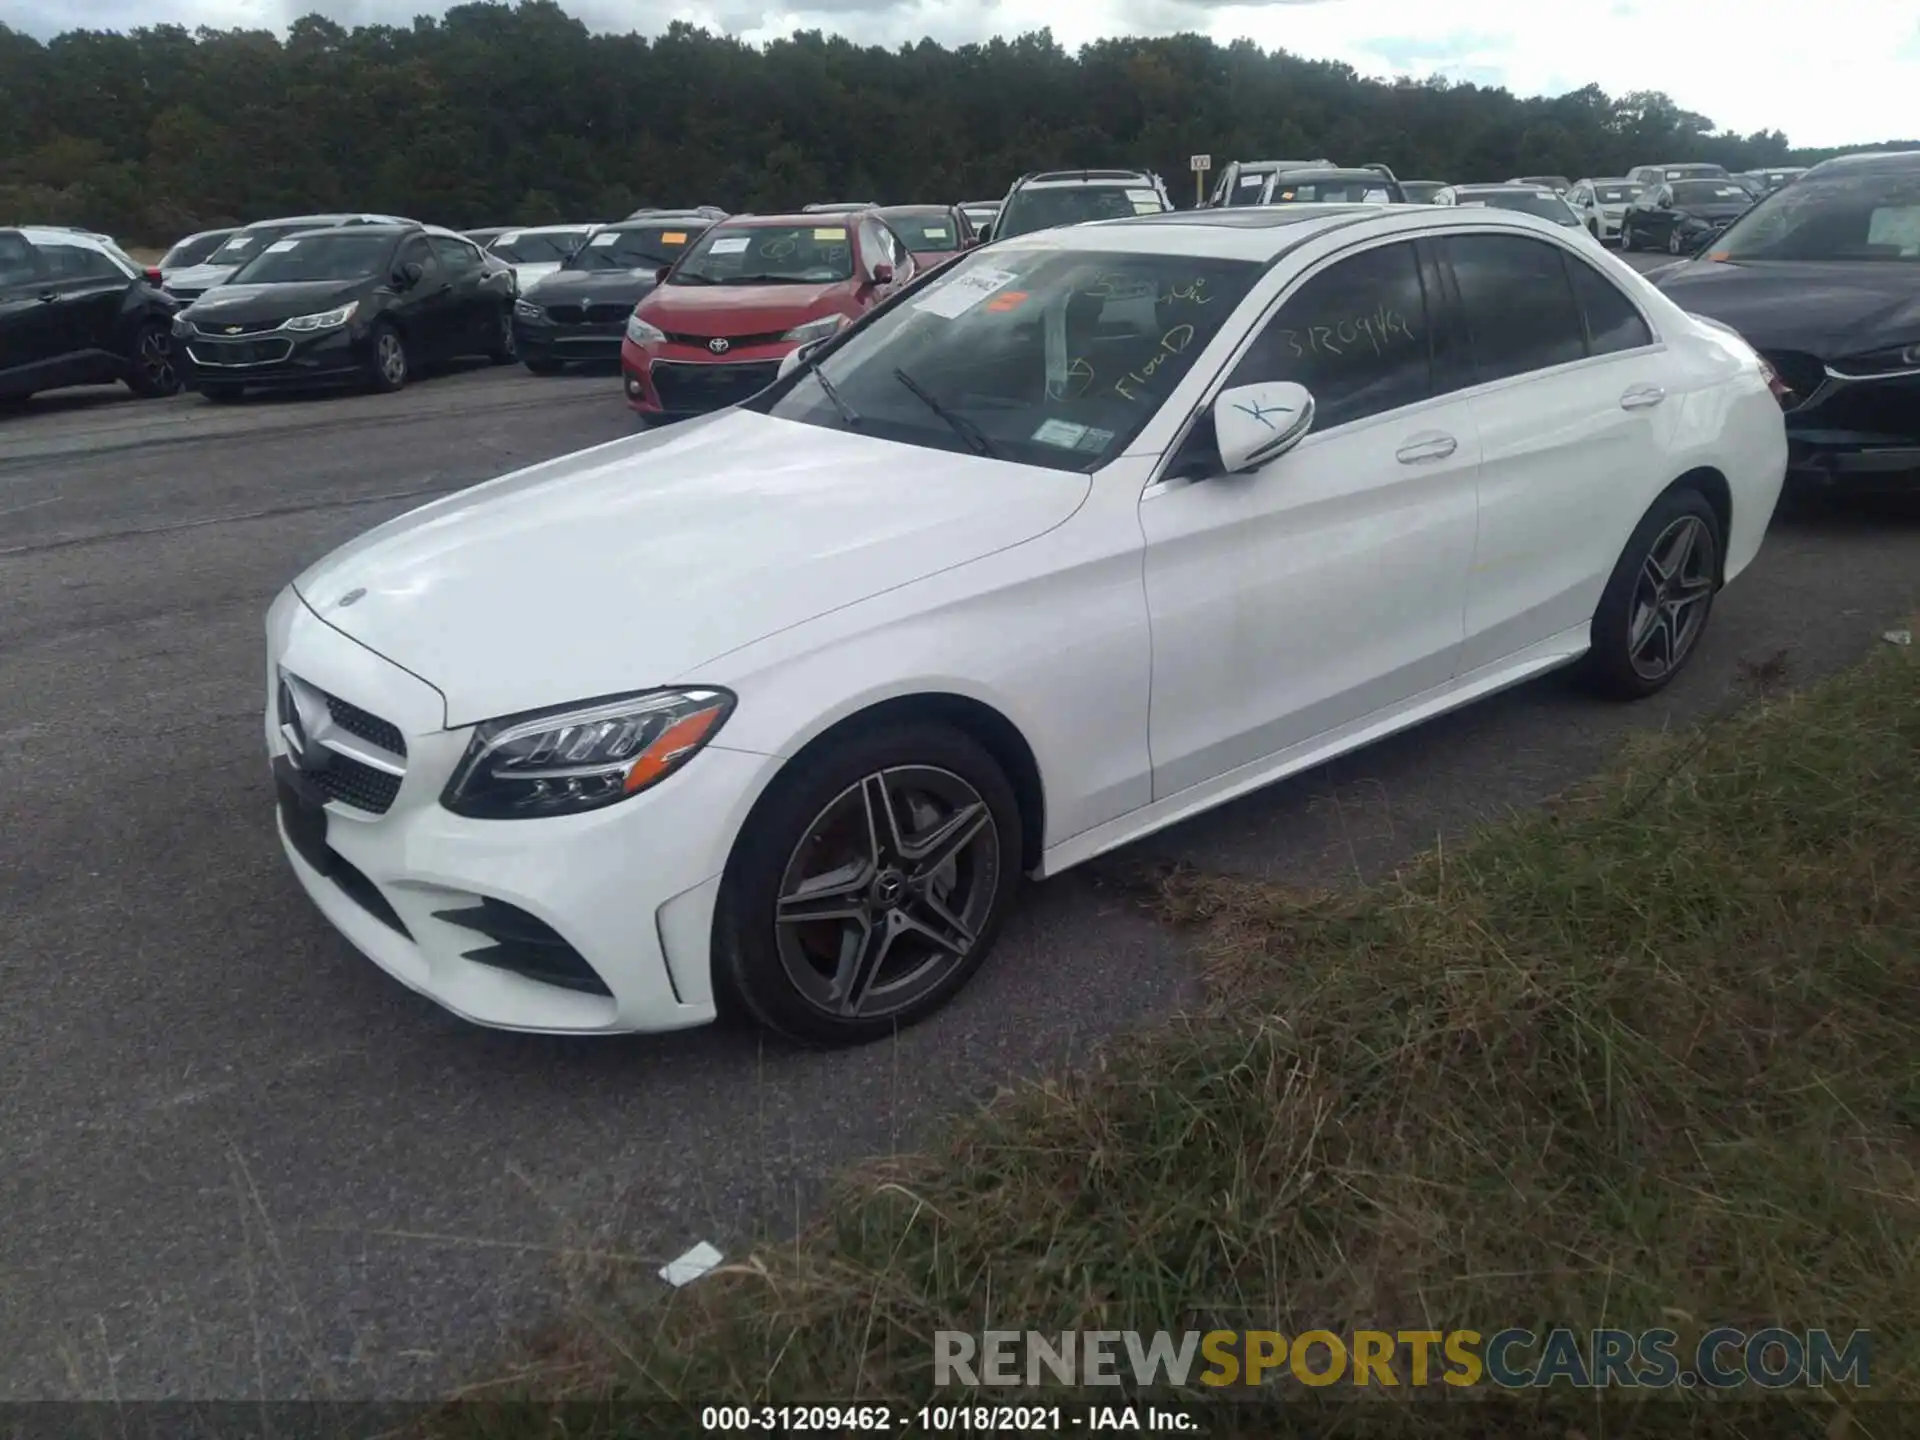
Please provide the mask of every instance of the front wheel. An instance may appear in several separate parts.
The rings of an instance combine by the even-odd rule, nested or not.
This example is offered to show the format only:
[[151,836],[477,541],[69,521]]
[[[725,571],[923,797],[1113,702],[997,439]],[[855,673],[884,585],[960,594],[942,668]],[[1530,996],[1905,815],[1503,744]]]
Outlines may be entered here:
[[1633,229],[1630,222],[1623,221],[1620,238],[1620,247],[1623,252],[1633,252],[1636,248]]
[[1684,253],[1682,243],[1681,235],[1677,228],[1669,232],[1667,248],[1670,255],[1678,257]]
[[748,819],[725,872],[714,928],[714,978],[724,1000],[789,1038],[817,1045],[851,1045],[879,1039],[936,1011],[959,991],[987,958],[1024,869],[1019,808],[1013,789],[997,762],[970,736],[941,724],[906,722],[832,741],[781,776]]
[[371,389],[383,393],[397,392],[405,387],[410,375],[409,358],[403,338],[390,322],[382,321],[376,326],[372,336],[368,378]]
[[488,352],[489,361],[496,365],[511,364],[518,358],[517,341],[511,307],[502,307],[496,324],[493,343]]
[[1704,496],[1689,487],[1671,491],[1655,503],[1636,529],[1611,576],[1592,621],[1591,648],[1583,663],[1586,677],[1597,689],[1616,698],[1633,699],[1649,696],[1668,685],[1690,659],[1707,624],[1718,583],[1722,540],[1719,518]]
[[126,383],[134,394],[143,398],[164,398],[178,393],[183,386],[174,357],[170,323],[149,320],[141,326],[135,337],[132,369],[126,375]]

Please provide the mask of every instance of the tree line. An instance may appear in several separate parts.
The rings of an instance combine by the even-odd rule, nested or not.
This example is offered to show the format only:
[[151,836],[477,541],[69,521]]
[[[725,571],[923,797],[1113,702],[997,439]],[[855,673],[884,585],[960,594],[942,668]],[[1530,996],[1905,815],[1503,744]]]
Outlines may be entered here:
[[890,51],[808,31],[759,47],[677,22],[660,36],[594,34],[550,0],[466,4],[409,25],[346,27],[312,14],[287,33],[150,26],[126,34],[75,30],[44,44],[0,24],[0,223],[76,223],[140,244],[164,244],[190,230],[283,214],[350,208],[393,212],[454,226],[617,218],[644,204],[707,204],[765,212],[824,198],[947,201],[999,196],[1018,173],[1057,165],[1144,165],[1161,171],[1177,197],[1191,197],[1188,157],[1332,156],[1343,163],[1388,162],[1403,178],[1500,179],[1519,173],[1617,174],[1635,162],[1708,159],[1735,169],[1812,161],[1834,152],[1795,150],[1779,130],[1738,136],[1654,91],[1612,97],[1593,86],[1554,98],[1520,98],[1499,87],[1364,78],[1349,66],[1190,35],[1104,40],[1069,54],[1046,31],[950,49],[928,41]]

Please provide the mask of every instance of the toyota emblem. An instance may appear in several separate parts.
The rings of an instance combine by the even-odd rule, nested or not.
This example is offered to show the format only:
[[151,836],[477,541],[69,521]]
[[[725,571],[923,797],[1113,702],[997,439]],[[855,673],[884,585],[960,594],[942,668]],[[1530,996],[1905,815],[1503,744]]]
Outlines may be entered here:
[[715,354],[723,354],[730,348],[729,341],[723,338],[713,338],[708,343],[708,349]]

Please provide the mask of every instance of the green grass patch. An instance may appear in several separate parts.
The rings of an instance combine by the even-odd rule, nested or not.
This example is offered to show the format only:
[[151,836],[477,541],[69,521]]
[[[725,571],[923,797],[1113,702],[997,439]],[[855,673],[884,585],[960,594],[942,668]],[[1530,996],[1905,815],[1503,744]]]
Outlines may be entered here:
[[[1213,983],[1205,1010],[1110,1045],[1087,1070],[1018,1089],[956,1126],[941,1147],[850,1176],[816,1227],[674,1294],[647,1273],[581,1314],[511,1391],[590,1402],[567,1433],[620,1431],[618,1401],[667,1397],[698,1403],[927,1398],[936,1330],[1437,1329],[1761,1326],[1874,1331],[1873,1396],[1920,1406],[1920,674],[1912,652],[1887,646],[1856,671],[1689,734],[1636,745],[1611,774],[1558,804],[1356,894],[1314,895],[1194,874],[1159,876],[1148,900],[1207,952]],[[1590,1423],[1597,1402],[1559,1387],[1495,1408],[1526,1434],[1629,1433]],[[1355,1405],[1350,1389],[1331,1433],[1364,1433],[1383,1423],[1461,1433],[1461,1405]],[[1651,1407],[1697,1433],[1735,1420],[1701,1392],[1667,1391]],[[1792,1423],[1840,1435],[1853,1396],[1801,1394]]]

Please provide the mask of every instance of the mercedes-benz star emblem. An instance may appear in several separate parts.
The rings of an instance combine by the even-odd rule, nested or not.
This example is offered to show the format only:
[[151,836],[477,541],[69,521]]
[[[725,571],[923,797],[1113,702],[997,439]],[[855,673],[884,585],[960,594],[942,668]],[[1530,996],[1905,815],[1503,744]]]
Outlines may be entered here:
[[713,354],[724,354],[730,347],[729,341],[723,338],[713,338],[708,343],[708,347]]
[[345,608],[351,606],[365,596],[366,590],[362,587],[353,589],[342,596],[337,603],[338,608]]

